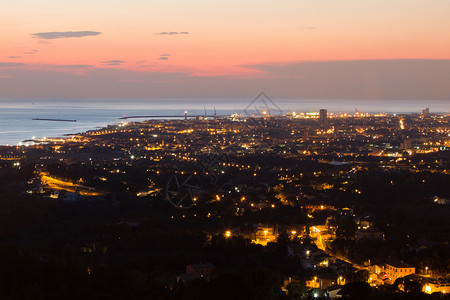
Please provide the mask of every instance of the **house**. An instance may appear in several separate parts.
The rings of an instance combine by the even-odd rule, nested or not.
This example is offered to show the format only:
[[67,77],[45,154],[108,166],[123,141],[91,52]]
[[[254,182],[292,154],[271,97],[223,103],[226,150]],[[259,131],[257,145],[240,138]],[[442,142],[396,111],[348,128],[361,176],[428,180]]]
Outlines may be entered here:
[[415,268],[403,263],[393,263],[391,264],[386,264],[384,267],[384,272],[389,280],[393,282],[398,278],[408,276],[406,275],[414,274],[415,272]]
[[323,274],[318,276],[318,280],[320,285],[320,288],[324,290],[332,286],[336,285],[338,281],[338,277],[337,275],[329,274]]
[[422,291],[425,293],[429,294],[436,293],[449,294],[450,292],[450,284],[432,283],[427,284],[423,285]]
[[215,269],[214,265],[210,263],[205,263],[207,264],[191,264],[186,266],[186,270],[185,274],[184,274],[177,276],[177,282],[187,283],[188,282],[195,279],[202,278],[208,281],[210,281],[212,277],[212,274]]
[[342,295],[338,292],[340,292],[342,288],[339,286],[335,285],[327,288],[327,294],[330,300],[331,299],[335,299],[342,298]]
[[317,289],[320,288],[320,283],[317,279],[317,277],[313,277],[315,278],[306,281],[306,284],[307,288]]
[[301,208],[306,210],[310,212],[325,210],[329,210],[334,211],[335,209],[335,207],[331,205],[325,204],[310,203],[302,205],[301,204]]
[[366,239],[375,240],[384,240],[385,237],[383,232],[375,229],[370,229],[366,230],[357,230],[356,233],[356,240]]
[[339,210],[339,214],[342,216],[353,216],[354,212],[353,208],[344,207]]
[[405,277],[406,278],[415,282],[419,283],[422,287],[422,292],[429,294],[436,293],[449,294],[450,292],[450,285],[449,283],[445,281],[441,281],[433,277],[420,275],[418,274],[412,274]]
[[258,224],[254,231],[251,235],[251,239],[252,243],[259,244],[266,246],[269,242],[273,242],[276,241],[278,234],[276,226],[266,225],[262,224]]
[[373,214],[368,214],[361,217],[357,220],[358,229],[361,229],[366,230],[373,227],[374,224],[376,220],[376,216]]
[[434,196],[436,197],[433,197],[433,202],[434,204],[445,205],[450,205],[450,200],[445,198],[442,198],[438,196]]
[[209,263],[205,264],[191,264],[186,266],[186,273],[189,273],[197,275],[200,277],[206,277],[210,276],[213,271],[215,270],[215,266],[213,264]]
[[307,227],[303,224],[290,224],[292,225],[287,225],[282,227],[282,231],[280,232],[283,232],[291,236],[296,236],[300,235],[305,232],[306,228]]
[[134,228],[139,227],[140,223],[141,225],[141,220],[137,219],[122,219],[119,223],[118,221],[119,226],[120,224],[124,224],[131,228]]

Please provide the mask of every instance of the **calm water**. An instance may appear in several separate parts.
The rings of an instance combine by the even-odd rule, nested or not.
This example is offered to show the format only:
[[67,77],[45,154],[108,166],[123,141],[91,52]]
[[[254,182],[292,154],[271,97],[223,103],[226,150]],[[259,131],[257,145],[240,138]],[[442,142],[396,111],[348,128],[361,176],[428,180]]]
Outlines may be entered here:
[[[91,101],[81,100],[4,100],[0,99],[0,145],[16,145],[27,139],[47,137],[57,137],[74,134],[120,122],[119,118],[125,115],[183,115],[186,109],[190,115],[203,115],[206,109],[208,115],[214,114],[214,107],[219,114],[243,113],[245,109],[253,99],[239,100],[167,100],[163,101],[153,100],[97,100]],[[276,106],[285,112],[290,111],[302,112],[311,111],[317,111],[322,108],[326,108],[331,112],[353,112],[356,107],[361,112],[377,112],[400,113],[420,112],[424,107],[429,107],[431,112],[450,112],[450,100],[426,101],[392,100],[375,101],[335,100],[274,100]],[[36,117],[43,118],[74,119],[78,122],[56,122],[31,120]],[[250,109],[258,109],[263,110],[265,106],[274,107],[270,102],[257,102],[252,105]]]

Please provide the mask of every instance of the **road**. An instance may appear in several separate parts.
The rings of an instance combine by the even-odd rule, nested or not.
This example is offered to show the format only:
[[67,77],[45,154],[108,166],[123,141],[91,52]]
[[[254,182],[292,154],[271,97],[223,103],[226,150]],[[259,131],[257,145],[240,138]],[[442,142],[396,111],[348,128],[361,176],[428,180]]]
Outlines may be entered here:
[[104,193],[99,192],[92,188],[85,186],[65,181],[52,177],[48,173],[40,172],[41,182],[47,185],[47,188],[54,190],[65,190],[73,193],[77,193],[83,196],[97,196],[104,195]]

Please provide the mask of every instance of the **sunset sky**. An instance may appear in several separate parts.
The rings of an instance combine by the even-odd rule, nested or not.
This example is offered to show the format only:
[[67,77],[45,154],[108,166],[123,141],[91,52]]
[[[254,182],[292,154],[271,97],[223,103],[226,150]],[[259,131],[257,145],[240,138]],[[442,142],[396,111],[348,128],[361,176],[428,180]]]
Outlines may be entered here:
[[321,0],[315,1],[293,0],[230,0],[226,1],[136,0],[81,0],[73,1],[51,0],[15,0],[3,2],[0,13],[0,98],[58,97],[65,98],[130,98],[245,97],[263,90],[277,97],[306,98],[421,98],[450,99],[450,0]]

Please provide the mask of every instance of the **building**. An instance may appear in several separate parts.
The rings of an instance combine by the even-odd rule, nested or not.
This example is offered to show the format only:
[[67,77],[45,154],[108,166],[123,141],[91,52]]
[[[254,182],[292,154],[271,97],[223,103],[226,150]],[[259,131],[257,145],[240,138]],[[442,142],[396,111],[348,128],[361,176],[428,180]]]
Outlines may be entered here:
[[342,288],[340,286],[334,285],[336,286],[329,286],[331,287],[327,288],[327,292],[329,299],[335,299],[342,298],[342,295],[338,292],[340,292]]
[[332,286],[334,286],[337,284],[338,280],[338,276],[336,275],[327,274],[323,274],[318,276],[318,280],[320,285],[320,289],[322,289],[324,290]]
[[270,242],[275,242],[277,238],[278,234],[276,226],[267,225],[261,224],[260,223],[251,235],[251,239],[252,243],[259,244],[265,246]]
[[314,203],[314,204],[309,203],[301,206],[301,208],[306,210],[310,212],[318,211],[323,210],[335,211],[336,210],[334,206],[333,205],[323,204],[318,204]]
[[417,283],[421,285],[422,287],[422,292],[429,294],[436,293],[449,294],[450,292],[450,283],[443,281],[437,279],[428,275],[411,274],[411,275],[406,276],[405,279],[407,279]]
[[425,293],[429,294],[436,293],[449,294],[450,292],[450,284],[443,284],[436,282],[434,283],[432,283],[424,284],[422,290]]
[[359,240],[363,239],[378,240],[384,240],[385,237],[383,232],[378,230],[373,229],[370,229],[366,230],[357,230],[356,233],[356,239]]
[[326,123],[327,119],[327,110],[325,109],[320,109],[319,114],[319,121],[322,123]]
[[309,288],[316,289],[320,288],[320,283],[317,278],[318,277],[313,277],[315,278],[306,281],[306,287]]
[[403,150],[408,150],[412,148],[412,143],[411,139],[403,139],[405,140],[401,143],[400,148]]
[[186,266],[186,273],[190,273],[195,274],[201,277],[206,276],[210,276],[213,271],[214,271],[215,267],[213,264],[209,263],[205,264],[191,264]]
[[450,205],[450,200],[448,199],[438,197],[440,196],[437,196],[433,197],[433,202],[434,204],[445,205]]
[[306,286],[309,288],[326,290],[328,288],[336,285],[338,281],[339,281],[337,276],[336,275],[332,275],[322,274],[324,275],[316,276],[314,277],[309,280],[306,281]]
[[214,265],[210,263],[205,263],[207,264],[191,264],[186,266],[186,270],[185,274],[184,274],[177,276],[177,282],[181,282],[186,283],[190,281],[195,279],[202,278],[208,281],[211,280],[212,274],[215,269]]
[[415,268],[410,266],[403,263],[395,263],[391,264],[386,264],[384,268],[384,273],[386,274],[386,278],[393,282],[394,281],[398,278],[404,277],[408,275],[416,273],[415,272]]

